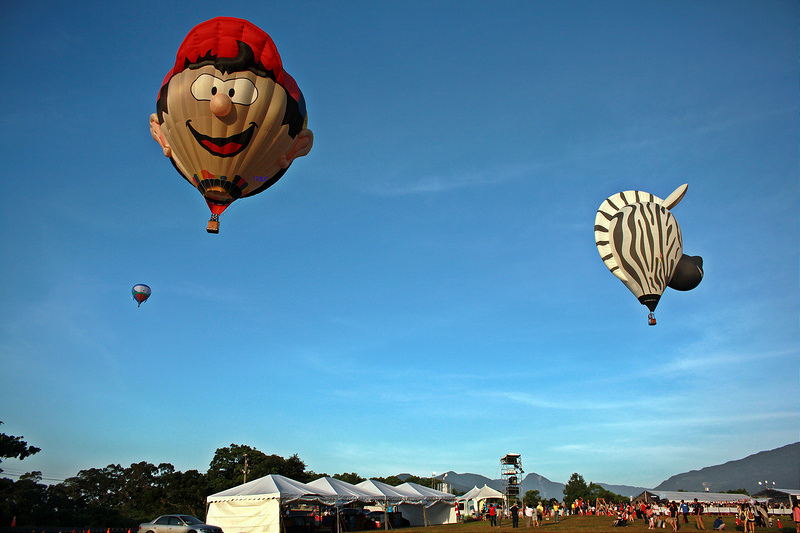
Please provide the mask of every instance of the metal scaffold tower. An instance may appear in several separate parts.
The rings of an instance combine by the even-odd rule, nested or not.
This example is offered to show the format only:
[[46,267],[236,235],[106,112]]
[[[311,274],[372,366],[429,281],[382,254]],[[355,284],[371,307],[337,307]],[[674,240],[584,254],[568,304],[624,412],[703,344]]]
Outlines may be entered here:
[[512,501],[519,499],[520,491],[520,475],[524,472],[522,468],[521,454],[509,453],[500,459],[501,480],[502,492],[504,493],[506,500],[510,505]]

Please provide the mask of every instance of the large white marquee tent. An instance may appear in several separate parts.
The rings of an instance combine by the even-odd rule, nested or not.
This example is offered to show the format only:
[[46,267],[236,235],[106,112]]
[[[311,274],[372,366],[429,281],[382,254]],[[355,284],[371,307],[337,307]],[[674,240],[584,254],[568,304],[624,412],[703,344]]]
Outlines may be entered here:
[[455,523],[455,496],[408,482],[396,488],[371,479],[356,485],[331,478],[322,478],[308,484],[304,484],[279,475],[272,474],[207,497],[207,523],[221,527],[227,533],[280,533],[282,510],[291,504],[304,502],[339,506],[349,503],[371,503],[380,505],[384,509],[393,504],[412,525]]

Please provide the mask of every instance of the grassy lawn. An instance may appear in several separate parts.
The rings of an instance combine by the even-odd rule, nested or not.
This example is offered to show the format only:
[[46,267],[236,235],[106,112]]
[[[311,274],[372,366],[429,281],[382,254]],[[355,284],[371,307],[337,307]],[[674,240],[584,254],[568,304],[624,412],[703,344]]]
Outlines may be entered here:
[[[637,520],[623,528],[612,528],[613,518],[607,517],[585,516],[563,516],[557,524],[551,520],[545,521],[541,527],[526,529],[524,519],[520,520],[520,527],[516,530],[512,528],[511,519],[504,520],[501,528],[491,527],[488,521],[481,521],[425,527],[404,528],[398,532],[406,530],[415,533],[498,533],[554,533],[558,532],[571,533],[579,533],[599,531],[637,533],[672,533],[672,528],[668,523],[665,529],[648,530],[646,520]],[[781,519],[782,529],[777,527],[777,521],[773,516],[773,528],[756,528],[756,532],[773,532],[796,533],[796,527],[790,516]],[[743,528],[735,525],[735,517],[726,515],[723,519],[726,532],[742,532]],[[689,523],[685,524],[679,521],[679,531],[686,533],[697,530],[693,519],[690,515]],[[704,516],[704,523],[706,531],[710,531],[715,517]]]

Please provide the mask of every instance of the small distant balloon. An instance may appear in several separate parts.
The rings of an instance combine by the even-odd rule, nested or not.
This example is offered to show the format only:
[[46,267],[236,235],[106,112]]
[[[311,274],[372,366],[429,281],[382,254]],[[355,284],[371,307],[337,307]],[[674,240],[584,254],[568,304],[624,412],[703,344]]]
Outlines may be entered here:
[[133,299],[138,303],[137,307],[140,307],[142,303],[146,302],[150,296],[152,291],[150,287],[146,285],[142,284],[138,284],[133,287],[132,292]]

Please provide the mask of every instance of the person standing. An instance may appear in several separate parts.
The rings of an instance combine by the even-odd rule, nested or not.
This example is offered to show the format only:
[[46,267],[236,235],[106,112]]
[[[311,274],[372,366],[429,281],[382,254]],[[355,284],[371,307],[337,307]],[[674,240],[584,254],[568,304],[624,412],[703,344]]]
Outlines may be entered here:
[[528,504],[526,504],[525,507],[526,527],[529,528],[532,526],[533,516],[533,508]]
[[519,508],[516,502],[515,501],[511,507],[510,507],[509,511],[511,515],[512,522],[512,526],[513,528],[517,528],[518,527],[519,519]]
[[489,504],[488,508],[488,512],[490,524],[491,527],[496,526],[497,521],[496,520],[496,515],[497,509],[495,505],[491,504]]
[[689,506],[688,505],[684,500],[681,500],[680,509],[680,511],[683,516],[683,521],[684,523],[688,523]]
[[698,498],[694,498],[693,511],[695,516],[696,524],[696,528],[700,530],[704,530],[705,528],[703,522],[702,516],[703,512],[703,508],[702,503],[698,502]]
[[676,501],[671,501],[669,508],[670,522],[672,526],[673,531],[678,532],[678,505]]
[[796,529],[797,533],[800,533],[800,502],[796,501],[794,502],[792,513],[793,519],[796,523]]
[[558,502],[554,500],[553,503],[553,511],[555,522],[558,523],[559,521],[559,506]]
[[502,504],[497,504],[496,509],[496,525],[497,527],[501,527],[504,510]]

